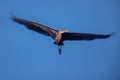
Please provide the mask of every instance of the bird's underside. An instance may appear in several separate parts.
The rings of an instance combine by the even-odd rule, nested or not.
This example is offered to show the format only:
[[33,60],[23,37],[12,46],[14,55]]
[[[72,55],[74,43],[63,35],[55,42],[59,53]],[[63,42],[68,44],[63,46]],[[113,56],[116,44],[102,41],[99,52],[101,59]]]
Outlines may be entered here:
[[25,26],[29,29],[37,32],[46,36],[52,37],[55,41],[54,44],[58,45],[59,54],[61,54],[62,48],[62,46],[65,44],[63,42],[66,40],[72,40],[70,41],[81,40],[88,40],[101,39],[105,39],[109,37],[113,34],[115,33],[105,35],[101,34],[97,34],[83,33],[78,33],[68,32],[65,30],[56,30],[40,24],[30,21],[18,18],[14,16],[12,16],[11,19],[16,22]]

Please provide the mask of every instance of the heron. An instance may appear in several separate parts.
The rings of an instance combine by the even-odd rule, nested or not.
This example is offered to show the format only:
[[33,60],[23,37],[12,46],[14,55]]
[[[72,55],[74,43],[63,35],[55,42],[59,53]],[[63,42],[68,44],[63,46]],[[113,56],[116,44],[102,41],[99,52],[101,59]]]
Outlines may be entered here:
[[67,31],[69,30],[64,30],[60,29],[60,30],[53,29],[47,26],[45,26],[41,24],[27,20],[19,18],[15,16],[12,16],[11,18],[13,21],[23,25],[30,30],[32,30],[44,35],[47,36],[52,37],[50,38],[54,39],[54,44],[58,46],[58,50],[60,55],[62,52],[62,46],[65,44],[63,42],[67,40],[73,41],[80,40],[88,40],[86,41],[90,40],[101,39],[105,39],[109,37],[113,34],[116,32],[114,32],[110,34],[98,34],[84,33],[70,32]]

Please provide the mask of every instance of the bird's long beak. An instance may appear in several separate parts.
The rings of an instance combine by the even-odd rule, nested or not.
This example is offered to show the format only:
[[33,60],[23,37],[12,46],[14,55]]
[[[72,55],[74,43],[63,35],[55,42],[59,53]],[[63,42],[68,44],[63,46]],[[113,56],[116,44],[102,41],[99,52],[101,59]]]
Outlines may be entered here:
[[65,32],[68,32],[68,30],[65,30]]

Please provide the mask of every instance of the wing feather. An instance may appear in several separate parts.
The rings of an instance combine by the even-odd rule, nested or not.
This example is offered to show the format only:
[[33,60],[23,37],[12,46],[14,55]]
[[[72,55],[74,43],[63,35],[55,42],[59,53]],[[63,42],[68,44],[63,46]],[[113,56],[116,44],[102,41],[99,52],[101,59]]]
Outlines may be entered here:
[[35,31],[44,35],[49,36],[53,38],[55,37],[54,34],[55,34],[57,30],[53,29],[43,25],[30,21],[18,18],[14,16],[12,16],[11,19],[16,22],[25,26],[29,29]]
[[65,32],[67,33],[63,33],[62,36],[62,41],[67,40],[90,40],[99,39],[103,39],[107,38],[112,34],[104,35],[100,34],[96,34],[82,33],[71,33]]

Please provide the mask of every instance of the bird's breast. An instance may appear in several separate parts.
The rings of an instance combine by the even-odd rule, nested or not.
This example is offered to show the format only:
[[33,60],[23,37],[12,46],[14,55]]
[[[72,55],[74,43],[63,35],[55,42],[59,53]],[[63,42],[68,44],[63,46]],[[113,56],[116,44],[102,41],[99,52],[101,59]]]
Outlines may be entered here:
[[58,45],[59,44],[61,40],[61,33],[57,32],[56,31],[55,41]]

